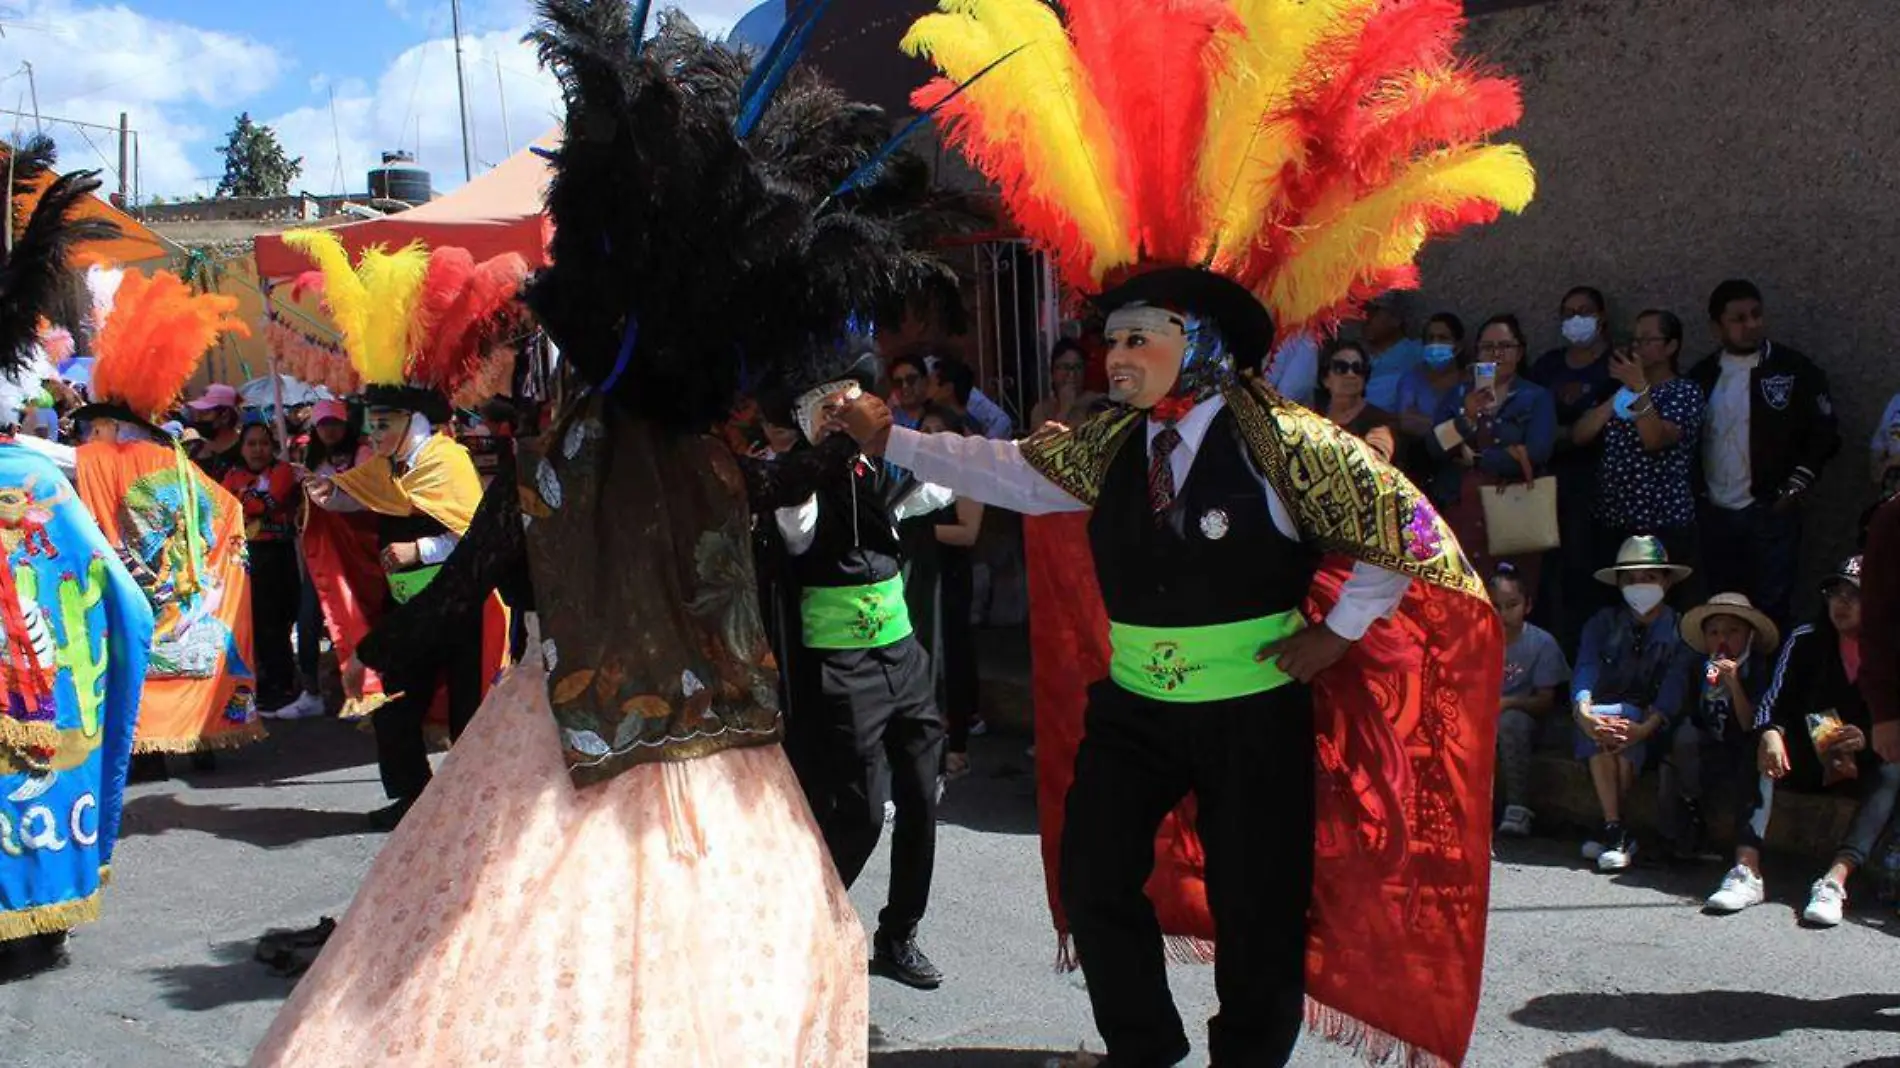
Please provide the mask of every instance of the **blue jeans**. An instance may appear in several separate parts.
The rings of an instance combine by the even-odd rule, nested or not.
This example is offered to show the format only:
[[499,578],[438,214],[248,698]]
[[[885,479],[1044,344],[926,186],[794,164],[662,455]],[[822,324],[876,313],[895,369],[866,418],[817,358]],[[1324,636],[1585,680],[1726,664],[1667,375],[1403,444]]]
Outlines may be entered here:
[[1802,518],[1799,506],[1777,514],[1772,507],[1758,503],[1741,510],[1725,509],[1704,501],[1701,511],[1701,560],[1705,568],[1706,590],[1711,594],[1738,591],[1786,630],[1791,621],[1791,602],[1798,565]]

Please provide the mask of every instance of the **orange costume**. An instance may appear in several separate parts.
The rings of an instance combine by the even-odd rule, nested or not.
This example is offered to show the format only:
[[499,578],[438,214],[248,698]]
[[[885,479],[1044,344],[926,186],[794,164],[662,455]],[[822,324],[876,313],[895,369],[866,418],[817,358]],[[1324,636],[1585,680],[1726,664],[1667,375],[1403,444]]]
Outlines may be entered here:
[[[94,439],[77,448],[77,489],[111,544],[151,603],[156,625],[134,747],[136,753],[194,752],[238,746],[264,736],[255,705],[251,608],[244,517],[236,499],[203,473],[152,422],[172,405],[209,346],[223,333],[247,333],[242,323],[229,318],[236,299],[192,292],[178,277],[162,271],[152,276],[125,272],[104,314],[92,387],[94,403],[77,415],[95,422]],[[113,433],[96,429],[100,422],[113,426]]]

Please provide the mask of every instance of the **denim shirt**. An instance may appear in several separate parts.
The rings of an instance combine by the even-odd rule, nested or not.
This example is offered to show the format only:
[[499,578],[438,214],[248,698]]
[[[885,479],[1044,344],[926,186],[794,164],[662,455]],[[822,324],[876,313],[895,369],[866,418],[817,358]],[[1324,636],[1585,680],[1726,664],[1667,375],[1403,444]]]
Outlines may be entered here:
[[1680,639],[1680,618],[1674,609],[1665,606],[1646,628],[1624,607],[1604,607],[1588,621],[1583,632],[1571,684],[1573,705],[1587,692],[1593,704],[1625,703],[1639,709],[1634,718],[1642,719],[1651,708],[1673,721],[1682,707],[1692,677],[1698,672],[1698,655]]
[[[1477,452],[1476,471],[1496,477],[1520,481],[1522,474],[1521,464],[1507,451],[1511,445],[1525,445],[1535,475],[1545,473],[1555,442],[1557,424],[1553,396],[1543,388],[1520,378],[1516,380],[1492,421],[1493,444]],[[1434,432],[1428,432],[1424,439],[1436,463],[1431,478],[1431,498],[1440,503],[1458,502],[1464,468],[1450,459],[1449,454]],[[1477,431],[1464,416],[1464,401],[1473,388],[1469,381],[1447,392],[1438,407],[1434,425],[1453,421],[1468,443]]]

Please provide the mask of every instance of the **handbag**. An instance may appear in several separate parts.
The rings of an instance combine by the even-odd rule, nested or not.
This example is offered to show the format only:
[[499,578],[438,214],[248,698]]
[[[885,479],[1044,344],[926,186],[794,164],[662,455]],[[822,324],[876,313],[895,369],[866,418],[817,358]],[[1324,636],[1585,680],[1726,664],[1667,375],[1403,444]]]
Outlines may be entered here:
[[1553,476],[1535,477],[1527,455],[1520,451],[1518,457],[1522,467],[1523,481],[1480,487],[1479,492],[1486,526],[1488,554],[1493,558],[1542,552],[1557,548],[1561,541],[1557,505],[1557,479]]

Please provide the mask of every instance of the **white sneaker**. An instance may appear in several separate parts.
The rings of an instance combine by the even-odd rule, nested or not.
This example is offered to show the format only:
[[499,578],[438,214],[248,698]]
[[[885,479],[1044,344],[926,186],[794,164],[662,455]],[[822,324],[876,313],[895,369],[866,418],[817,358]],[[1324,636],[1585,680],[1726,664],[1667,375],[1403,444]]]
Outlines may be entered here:
[[1605,848],[1603,844],[1599,841],[1592,839],[1584,842],[1581,851],[1582,859],[1593,863],[1599,859]]
[[281,720],[290,720],[319,717],[325,713],[322,699],[319,695],[306,692],[294,701],[274,711],[260,714],[270,718]]
[[1738,864],[1726,874],[1718,890],[1706,900],[1707,911],[1722,914],[1732,914],[1761,903],[1765,897],[1763,880],[1744,866]]
[[1637,852],[1637,844],[1635,839],[1626,833],[1620,840],[1605,847],[1597,858],[1597,868],[1603,872],[1618,872],[1627,869],[1631,864]]
[[1842,923],[1844,906],[1846,902],[1846,891],[1840,883],[1825,877],[1814,882],[1809,903],[1803,913],[1803,919],[1809,924],[1826,927],[1832,927]]
[[1514,837],[1527,837],[1531,834],[1534,817],[1534,812],[1525,806],[1511,805],[1506,808],[1504,816],[1497,829],[1499,835]]
[[883,805],[884,822],[888,825],[893,824],[896,817],[896,806],[894,801],[888,800]]

